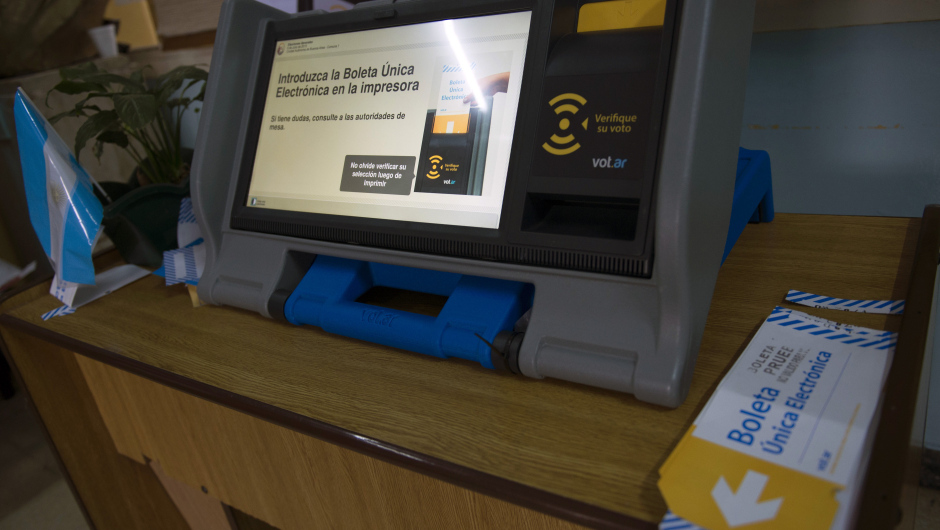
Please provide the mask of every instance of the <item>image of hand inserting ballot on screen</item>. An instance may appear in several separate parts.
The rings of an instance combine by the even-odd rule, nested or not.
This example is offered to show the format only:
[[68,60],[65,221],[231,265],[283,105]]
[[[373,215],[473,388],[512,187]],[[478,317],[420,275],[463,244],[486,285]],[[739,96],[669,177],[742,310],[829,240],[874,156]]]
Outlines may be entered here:
[[443,57],[438,60],[434,84],[439,90],[431,96],[431,106],[427,112],[422,148],[414,190],[420,193],[437,193],[482,196],[490,137],[490,130],[494,117],[498,123],[504,112],[506,91],[509,85],[512,54],[508,52],[474,54],[470,57]]
[[264,113],[258,136],[246,206],[266,209],[498,229],[505,188],[530,22],[530,12],[517,12],[285,40],[276,41],[264,101]]

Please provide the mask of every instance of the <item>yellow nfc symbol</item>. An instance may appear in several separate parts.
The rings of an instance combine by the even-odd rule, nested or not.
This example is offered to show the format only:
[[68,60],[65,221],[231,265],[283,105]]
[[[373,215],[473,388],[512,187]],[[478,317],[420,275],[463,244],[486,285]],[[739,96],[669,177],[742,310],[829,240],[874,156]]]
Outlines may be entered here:
[[[542,144],[543,149],[554,155],[567,155],[580,148],[580,144],[576,142],[573,134],[567,131],[572,124],[572,120],[562,115],[569,114],[571,119],[581,109],[576,103],[582,106],[586,104],[586,99],[576,93],[563,93],[550,100],[549,104],[557,115],[561,116],[558,126],[563,136],[556,133],[551,136],[548,142]],[[579,124],[587,131],[589,118]]]
[[431,165],[429,171],[426,176],[430,179],[436,179],[440,176],[439,172],[442,165],[442,157],[438,155],[434,155],[429,158]]

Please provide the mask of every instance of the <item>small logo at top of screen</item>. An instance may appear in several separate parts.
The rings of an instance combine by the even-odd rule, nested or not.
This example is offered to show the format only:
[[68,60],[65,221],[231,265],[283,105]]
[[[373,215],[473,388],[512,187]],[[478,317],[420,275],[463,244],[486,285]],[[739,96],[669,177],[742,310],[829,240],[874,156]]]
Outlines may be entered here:
[[277,55],[282,55],[284,52],[285,47],[283,43],[279,43],[277,49]]
[[253,206],[257,205],[257,198],[252,198],[250,203],[252,207]]

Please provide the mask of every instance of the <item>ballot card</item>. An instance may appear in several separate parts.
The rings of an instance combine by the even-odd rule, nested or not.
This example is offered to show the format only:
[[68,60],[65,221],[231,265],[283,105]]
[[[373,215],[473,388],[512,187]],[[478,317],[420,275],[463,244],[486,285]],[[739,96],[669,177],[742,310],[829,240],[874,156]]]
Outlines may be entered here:
[[890,352],[896,342],[896,334],[846,326],[798,312],[778,308],[767,320],[724,380],[711,405],[696,423],[695,436],[765,460],[845,485],[850,479],[853,466],[844,464],[857,456],[876,407]]
[[711,530],[749,525],[755,528],[830,528],[839,509],[845,490],[857,482],[884,382],[897,339],[896,333],[849,326],[777,306],[767,318],[660,471],[660,488],[671,510],[684,519]]
[[[468,79],[460,65],[445,62],[442,69],[441,82],[439,88],[433,130],[433,134],[463,134],[469,131],[470,101],[465,100],[473,93]],[[472,63],[471,68],[476,66]]]

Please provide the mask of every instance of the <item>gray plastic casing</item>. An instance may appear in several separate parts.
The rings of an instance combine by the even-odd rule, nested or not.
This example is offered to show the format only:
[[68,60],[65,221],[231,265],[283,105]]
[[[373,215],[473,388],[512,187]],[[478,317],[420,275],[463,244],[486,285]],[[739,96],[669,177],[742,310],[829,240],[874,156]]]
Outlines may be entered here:
[[535,286],[534,304],[519,355],[519,370],[528,377],[560,379],[633,394],[641,400],[669,407],[680,406],[688,391],[729,228],[755,0],[689,0],[682,3],[667,105],[654,211],[654,263],[651,278],[636,278],[413,253],[235,230],[230,228],[238,171],[248,130],[252,89],[261,60],[260,46],[265,21],[312,14],[290,15],[251,0],[227,0],[222,7],[202,116],[197,136],[191,186],[195,212],[206,242],[206,265],[197,292],[206,303],[244,308],[271,317],[267,304],[275,290],[296,284],[316,254],[526,282]]

